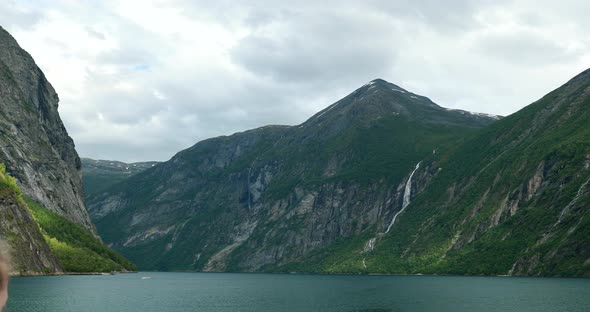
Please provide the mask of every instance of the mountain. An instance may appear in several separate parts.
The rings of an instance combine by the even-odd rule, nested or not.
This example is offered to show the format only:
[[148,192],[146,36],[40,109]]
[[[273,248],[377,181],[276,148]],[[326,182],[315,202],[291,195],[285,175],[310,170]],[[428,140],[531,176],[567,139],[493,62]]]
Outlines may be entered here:
[[159,163],[154,161],[148,162],[144,162],[126,163],[118,161],[106,160],[96,160],[88,158],[82,158],[82,167],[84,191],[85,197],[89,197],[131,176],[154,166]]
[[245,271],[271,270],[307,258],[315,252],[336,244],[385,231],[393,216],[403,208],[405,183],[418,162],[423,162],[416,189],[418,193],[438,171],[437,163],[446,160],[460,144],[482,128],[495,122],[499,117],[442,108],[427,98],[410,92],[383,80],[374,80],[297,126],[269,126],[203,141],[175,155],[172,159],[130,177],[89,198],[88,208],[102,238],[111,246],[138,264],[140,268],[154,270]]
[[[439,156],[432,160],[424,159],[411,184],[420,189],[389,232],[368,243],[370,236],[346,240],[276,269],[282,271],[468,274],[485,275],[590,276],[590,70],[587,70],[556,90],[518,112],[481,130],[447,156]],[[432,175],[433,169],[437,172],[425,187],[421,177]]]
[[80,160],[75,150],[73,141],[69,136],[58,114],[58,96],[30,55],[22,49],[11,35],[0,26],[0,239],[5,240],[11,248],[13,273],[25,275],[48,274],[58,274],[75,271],[80,272],[123,270],[132,270],[134,266],[105,246],[100,239],[84,205]]
[[518,112],[488,127],[462,145],[442,166],[441,172],[416,199],[392,234],[377,244],[372,260],[367,261],[370,270],[390,272],[410,271],[479,274],[590,276],[590,70],[586,70],[556,90]]

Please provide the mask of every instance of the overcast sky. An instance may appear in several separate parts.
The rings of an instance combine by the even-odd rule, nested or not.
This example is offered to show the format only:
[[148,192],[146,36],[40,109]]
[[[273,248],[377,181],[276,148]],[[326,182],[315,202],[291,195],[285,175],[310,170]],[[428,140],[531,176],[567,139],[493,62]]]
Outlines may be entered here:
[[36,60],[60,96],[60,114],[81,156],[126,161],[163,160],[203,139],[270,124],[295,125],[371,80],[382,78],[430,98],[441,106],[502,115],[508,115],[531,103],[590,66],[590,33],[588,24],[589,0],[468,1],[410,0],[317,1],[173,0],[169,1],[79,0],[1,0],[0,5],[0,22]]

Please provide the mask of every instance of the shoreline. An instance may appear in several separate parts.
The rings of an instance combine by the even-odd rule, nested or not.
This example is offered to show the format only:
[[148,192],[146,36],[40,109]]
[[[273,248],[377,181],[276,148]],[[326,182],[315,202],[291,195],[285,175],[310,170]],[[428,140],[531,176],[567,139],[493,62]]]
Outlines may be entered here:
[[553,275],[545,276],[523,275],[467,275],[445,274],[424,274],[420,273],[410,274],[404,274],[400,273],[396,274],[390,273],[334,273],[312,272],[215,272],[193,271],[151,271],[125,271],[103,272],[59,272],[45,273],[33,272],[10,274],[11,277],[30,277],[53,276],[108,276],[120,274],[136,274],[144,272],[147,273],[190,273],[213,274],[260,274],[293,275],[308,275],[331,276],[367,276],[382,277],[409,276],[444,277],[493,277],[516,278],[583,278],[585,279],[590,278],[590,276],[563,276]]
[[590,278],[590,276],[569,276],[549,275],[545,276],[525,275],[508,275],[504,274],[500,275],[470,275],[448,274],[425,274],[421,273],[407,274],[397,273],[399,274],[389,273],[333,273],[311,272],[215,272],[193,271],[148,271],[138,271],[138,273],[142,272],[149,273],[191,273],[214,274],[266,274],[289,275],[307,275],[330,276],[373,276],[378,277],[413,276],[420,277],[418,276],[433,277],[492,277],[515,278],[583,278],[585,279]]
[[115,271],[113,272],[53,272],[49,273],[33,272],[11,272],[10,275],[11,278],[16,277],[31,277],[54,276],[107,276],[121,274],[135,274],[139,271]]

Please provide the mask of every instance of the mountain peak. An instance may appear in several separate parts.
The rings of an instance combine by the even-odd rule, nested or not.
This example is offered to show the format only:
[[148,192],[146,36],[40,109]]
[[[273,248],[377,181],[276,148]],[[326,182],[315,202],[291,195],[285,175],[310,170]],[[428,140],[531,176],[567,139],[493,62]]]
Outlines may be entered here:
[[325,128],[333,127],[339,129],[344,128],[352,124],[361,124],[365,126],[388,119],[397,119],[412,120],[422,123],[478,127],[484,126],[499,119],[501,117],[456,110],[446,109],[436,104],[428,98],[409,91],[397,85],[381,79],[374,79],[340,100],[314,115],[303,125],[320,125]]
[[388,88],[394,91],[402,93],[408,93],[408,91],[395,84],[379,78],[378,78],[369,82],[362,87],[363,88],[367,87],[366,88],[370,89],[378,86],[381,87]]
[[375,78],[377,79],[372,80],[368,83],[367,84],[367,85],[372,84],[378,83],[385,84],[391,84],[391,83],[385,80],[380,78]]

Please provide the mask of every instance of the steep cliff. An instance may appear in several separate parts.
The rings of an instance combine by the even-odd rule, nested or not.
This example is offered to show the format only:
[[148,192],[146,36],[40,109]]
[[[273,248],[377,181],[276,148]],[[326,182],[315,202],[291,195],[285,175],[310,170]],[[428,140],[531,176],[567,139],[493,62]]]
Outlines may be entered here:
[[67,133],[58,113],[58,96],[30,55],[19,46],[12,36],[0,27],[0,162],[6,164],[7,171],[16,178],[24,193],[29,197],[39,202],[52,211],[74,222],[82,225],[95,234],[95,229],[88,215],[83,200],[81,172],[81,162],[74,148],[74,143]]
[[98,237],[84,205],[82,196],[81,165],[72,140],[68,135],[60,119],[57,108],[57,95],[29,54],[20,48],[14,39],[0,27],[0,240],[6,241],[11,248],[13,273],[22,275],[59,274],[66,272],[104,272],[134,270],[134,265],[105,246]]
[[304,259],[313,252],[343,240],[373,235],[378,232],[385,232],[393,216],[402,209],[406,183],[417,163],[425,161],[420,174],[416,176],[414,192],[419,192],[437,172],[437,162],[478,129],[496,121],[498,117],[442,108],[428,99],[381,80],[374,80],[297,126],[271,126],[203,141],[179,153],[170,160],[129,178],[90,198],[89,209],[104,240],[144,269],[226,271],[259,271]]

